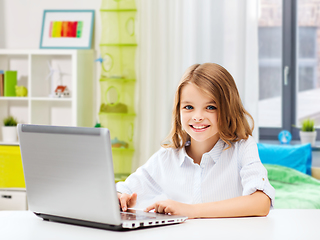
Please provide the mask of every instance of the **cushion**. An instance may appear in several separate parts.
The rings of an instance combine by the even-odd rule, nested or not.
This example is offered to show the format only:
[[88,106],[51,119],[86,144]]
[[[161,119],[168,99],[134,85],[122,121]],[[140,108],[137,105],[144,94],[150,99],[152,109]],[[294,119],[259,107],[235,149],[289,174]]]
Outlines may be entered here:
[[258,143],[258,149],[260,158],[263,164],[274,164],[292,168],[306,174],[311,175],[312,151],[310,142],[306,144],[300,145],[280,145],[266,144]]

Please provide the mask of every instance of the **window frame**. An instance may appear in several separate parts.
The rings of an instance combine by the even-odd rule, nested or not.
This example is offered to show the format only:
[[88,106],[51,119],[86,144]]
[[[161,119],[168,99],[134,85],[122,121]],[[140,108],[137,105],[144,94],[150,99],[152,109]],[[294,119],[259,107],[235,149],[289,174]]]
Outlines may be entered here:
[[[283,0],[282,3],[282,69],[281,77],[282,76],[281,82],[282,90],[282,127],[259,127],[259,136],[260,140],[274,140],[278,139],[278,135],[280,131],[285,130],[290,131],[292,135],[292,140],[300,140],[299,133],[300,129],[295,125],[296,120],[296,116],[297,96],[296,96],[298,84],[297,83],[297,70],[299,67],[297,63],[298,57],[297,34],[298,33],[297,22],[298,13],[297,10],[298,4],[298,0]],[[289,72],[287,76],[287,85],[285,85],[284,80],[284,70],[285,66],[289,66]],[[320,140],[320,129],[316,129],[317,133],[317,140]]]

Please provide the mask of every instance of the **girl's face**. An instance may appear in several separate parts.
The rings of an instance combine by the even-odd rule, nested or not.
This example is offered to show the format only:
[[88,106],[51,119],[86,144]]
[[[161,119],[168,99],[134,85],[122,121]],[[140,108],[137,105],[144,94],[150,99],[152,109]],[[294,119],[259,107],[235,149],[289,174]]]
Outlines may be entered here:
[[193,84],[187,84],[181,89],[180,102],[180,113],[182,126],[184,130],[188,133],[191,138],[191,142],[195,141],[203,143],[210,143],[212,140],[217,138],[218,128],[218,121],[217,110],[215,102],[209,97],[201,91]]

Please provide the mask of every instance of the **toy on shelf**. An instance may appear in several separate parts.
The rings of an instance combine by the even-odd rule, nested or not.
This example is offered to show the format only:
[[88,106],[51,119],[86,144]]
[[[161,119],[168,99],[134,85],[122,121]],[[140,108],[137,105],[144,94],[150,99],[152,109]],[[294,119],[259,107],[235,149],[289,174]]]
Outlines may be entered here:
[[56,89],[55,90],[55,96],[60,98],[61,97],[69,97],[69,91],[67,87],[67,86],[58,85]]
[[[64,73],[60,70],[59,64],[58,66],[57,64],[57,69],[53,69],[48,60],[48,64],[50,72],[49,73],[46,78],[47,80],[50,79],[51,81],[51,91],[53,91],[50,95],[49,93],[49,97],[68,97],[70,96],[70,92],[66,85],[65,87],[63,84],[62,78],[63,80],[63,76],[68,75],[70,74]],[[53,78],[54,73],[57,73],[59,77],[60,86],[59,84],[55,89]]]
[[128,148],[129,144],[124,141],[121,141],[116,138],[115,138],[111,140],[112,147],[115,148]]
[[102,103],[100,108],[100,112],[113,113],[127,113],[128,111],[128,109],[126,105],[122,103],[112,104],[106,104]]
[[15,88],[15,92],[17,97],[27,97],[28,93],[28,91],[26,87],[22,86],[17,86],[16,84]]

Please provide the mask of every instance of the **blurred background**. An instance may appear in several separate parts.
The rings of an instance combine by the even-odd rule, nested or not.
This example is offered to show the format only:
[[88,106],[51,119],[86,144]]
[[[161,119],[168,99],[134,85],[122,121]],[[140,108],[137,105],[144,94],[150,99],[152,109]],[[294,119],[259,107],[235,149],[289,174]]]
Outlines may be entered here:
[[[318,128],[320,124],[320,48],[320,0],[160,0],[136,0],[137,18],[135,27],[137,46],[136,63],[135,108],[136,114],[134,132],[135,154],[133,164],[133,169],[144,163],[160,146],[161,141],[167,136],[171,127],[171,113],[175,90],[182,75],[186,68],[195,63],[214,62],[222,65],[232,74],[237,84],[244,106],[253,115],[255,122],[254,136],[257,141],[266,140],[276,140],[281,129],[291,131],[293,139],[299,140],[298,132],[303,120],[309,118],[314,119]],[[100,55],[101,34],[104,25],[101,18],[101,0],[57,0],[53,1],[31,0],[0,0],[0,49],[39,49],[43,11],[51,9],[95,9],[95,17],[92,48],[97,59]],[[97,120],[101,101],[99,80],[101,73],[101,66],[95,62],[94,71],[93,114]]]

